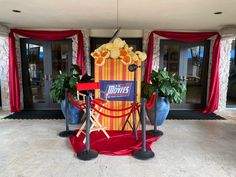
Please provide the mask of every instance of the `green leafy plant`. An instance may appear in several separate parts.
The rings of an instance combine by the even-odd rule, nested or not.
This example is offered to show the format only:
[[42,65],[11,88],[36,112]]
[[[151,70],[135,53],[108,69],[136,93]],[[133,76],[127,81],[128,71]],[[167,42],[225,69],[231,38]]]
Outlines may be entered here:
[[76,82],[87,82],[91,81],[92,77],[85,74],[80,80],[80,76],[82,72],[80,68],[76,65],[72,65],[72,66],[70,69],[69,73],[63,73],[59,74],[55,80],[53,81],[52,86],[50,90],[50,94],[53,99],[59,103],[63,100],[65,99],[65,90],[67,89],[75,99],[77,95],[76,88]]
[[149,98],[150,98],[153,92],[155,92],[156,89],[158,89],[158,96],[161,97],[167,97],[170,102],[173,103],[181,103],[186,92],[186,88],[184,84],[182,84],[181,79],[180,81],[179,77],[173,75],[169,75],[168,71],[167,71],[164,69],[157,72],[153,70],[151,74],[150,73],[151,84],[146,83],[142,82],[142,97]]

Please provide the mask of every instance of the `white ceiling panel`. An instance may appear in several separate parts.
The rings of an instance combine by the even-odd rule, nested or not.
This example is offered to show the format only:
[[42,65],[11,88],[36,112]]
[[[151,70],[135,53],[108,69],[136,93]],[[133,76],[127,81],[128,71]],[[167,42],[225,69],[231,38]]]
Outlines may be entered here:
[[[10,27],[25,28],[52,28],[75,29],[87,28],[88,29],[111,29],[117,27],[117,8],[118,10],[118,25],[127,29],[148,29],[171,30],[218,30],[226,25],[236,25],[236,0],[118,0],[118,8],[116,0],[41,0],[37,1],[31,0],[0,0],[0,23],[5,24]],[[223,14],[219,15],[215,15],[212,13],[222,10]],[[12,13],[13,9],[21,10],[21,13]]]

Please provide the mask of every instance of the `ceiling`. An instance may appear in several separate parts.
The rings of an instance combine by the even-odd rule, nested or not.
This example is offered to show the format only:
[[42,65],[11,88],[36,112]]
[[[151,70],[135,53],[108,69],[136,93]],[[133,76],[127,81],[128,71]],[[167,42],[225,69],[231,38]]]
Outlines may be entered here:
[[[236,0],[118,0],[118,26],[127,29],[147,29],[170,30],[197,30],[201,31],[210,30],[218,30],[224,26],[229,25],[236,25]],[[117,27],[117,0],[40,0],[36,1],[32,0],[0,0],[0,23],[4,24],[10,27],[23,28],[77,29],[111,29]],[[222,10],[223,14],[219,15],[215,15],[212,13]],[[13,9],[21,10],[21,13],[12,13]]]

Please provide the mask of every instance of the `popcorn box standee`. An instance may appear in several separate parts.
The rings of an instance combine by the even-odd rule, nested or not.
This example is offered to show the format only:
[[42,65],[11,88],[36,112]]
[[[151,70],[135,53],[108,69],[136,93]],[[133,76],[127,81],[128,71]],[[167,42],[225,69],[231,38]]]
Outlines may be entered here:
[[[108,92],[108,98],[109,100],[106,106],[112,109],[121,109],[130,106],[134,97],[134,72],[130,72],[128,69],[128,65],[123,64],[120,59],[106,59],[104,66],[99,66],[95,65],[95,82],[100,82],[101,90]],[[121,130],[124,124],[127,117],[117,118],[113,119],[105,116],[100,116],[99,120],[101,124],[107,128],[107,130]],[[136,78],[137,88],[136,92],[137,96],[137,102],[140,102],[141,84],[141,70],[139,67],[136,71]],[[101,111],[105,114],[117,116],[123,114],[127,113],[129,111],[114,112],[106,110]],[[127,124],[124,130],[131,130],[130,126]],[[141,61],[139,60],[134,63],[139,66],[141,65]],[[139,118],[138,114],[136,112],[136,121],[138,122]],[[99,98],[98,91],[97,90],[94,95]],[[130,116],[130,122],[134,121],[133,120],[133,115]]]

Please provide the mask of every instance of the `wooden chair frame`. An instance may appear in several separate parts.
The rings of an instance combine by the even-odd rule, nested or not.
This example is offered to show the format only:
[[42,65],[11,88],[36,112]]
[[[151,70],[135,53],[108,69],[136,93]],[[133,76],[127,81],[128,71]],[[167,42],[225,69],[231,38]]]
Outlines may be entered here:
[[[106,127],[103,127],[99,121],[100,114],[96,112],[96,111],[91,108],[90,111],[90,120],[91,122],[90,133],[94,131],[102,131],[109,140],[110,137],[106,131]],[[83,104],[87,95],[79,92],[83,90],[83,88],[79,88],[79,84],[81,83],[77,83],[77,97],[79,101],[81,96],[83,98],[82,100]],[[85,134],[85,132],[84,130],[86,125],[86,121],[85,121],[80,128],[76,135],[78,137],[79,137],[81,133]],[[105,99],[95,98],[93,99],[98,100],[98,99],[102,100],[102,105],[104,105],[106,104],[108,100],[107,99],[107,93],[102,91],[99,92],[105,94]],[[96,109],[100,110],[99,111],[100,113],[103,109],[103,108],[96,105]],[[95,88],[90,87],[90,88],[88,89],[93,90],[100,88],[99,86]],[[84,109],[85,113],[83,116],[83,117],[86,116],[86,109],[85,111]],[[85,143],[86,139],[84,137],[83,143]]]

